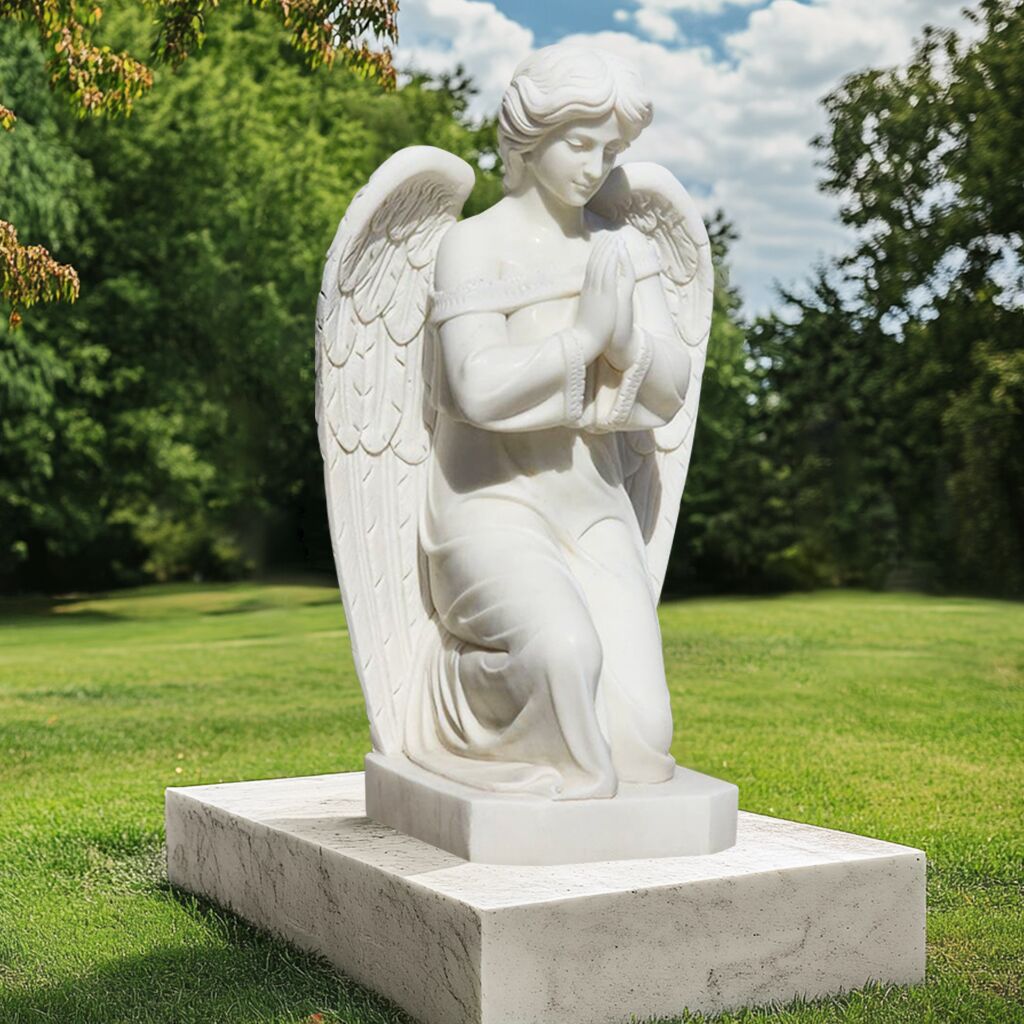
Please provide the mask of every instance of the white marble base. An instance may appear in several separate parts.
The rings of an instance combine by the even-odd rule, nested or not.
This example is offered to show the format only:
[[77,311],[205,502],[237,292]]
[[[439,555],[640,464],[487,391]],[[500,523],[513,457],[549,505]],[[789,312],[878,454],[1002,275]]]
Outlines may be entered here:
[[735,844],[738,794],[736,785],[678,766],[674,780],[657,785],[621,784],[615,798],[555,801],[540,796],[492,793],[459,784],[422,769],[403,757],[389,757],[374,753],[366,757],[366,813],[371,819],[470,861],[493,864],[548,865],[639,858],[650,858],[717,853]]
[[871,981],[910,984],[924,980],[925,858],[921,851],[861,837],[741,812],[736,846],[709,856],[614,861],[545,867],[474,864],[365,818],[363,773],[167,790],[166,813],[169,876],[172,884],[212,899],[250,921],[325,957],[352,978],[391,999],[424,1024],[606,1024],[691,1010],[707,1012],[851,990]]

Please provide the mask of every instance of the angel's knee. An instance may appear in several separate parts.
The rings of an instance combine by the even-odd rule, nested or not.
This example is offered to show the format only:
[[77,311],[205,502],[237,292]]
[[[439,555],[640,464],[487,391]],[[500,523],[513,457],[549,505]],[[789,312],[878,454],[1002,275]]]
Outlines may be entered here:
[[603,656],[601,641],[590,618],[580,615],[569,621],[554,621],[546,624],[535,632],[522,651],[522,657],[537,671],[549,680],[554,692],[570,687],[582,687],[592,698],[596,691],[602,668]]

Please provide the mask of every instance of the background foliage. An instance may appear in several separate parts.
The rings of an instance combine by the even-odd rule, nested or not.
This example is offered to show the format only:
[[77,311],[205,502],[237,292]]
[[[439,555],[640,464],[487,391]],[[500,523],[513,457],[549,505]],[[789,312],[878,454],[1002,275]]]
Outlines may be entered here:
[[[135,55],[140,47],[109,46],[100,27],[105,11],[96,0],[0,0],[0,21],[11,21],[31,27],[38,40],[52,86],[67,97],[79,117],[130,113],[136,100],[153,86],[153,71]],[[387,88],[394,86],[395,76],[387,43],[396,40],[397,0],[247,0],[252,7],[271,13],[286,31],[292,49],[310,67],[331,66],[339,56],[343,64]],[[43,245],[21,243],[16,226],[0,217],[0,298],[9,303],[9,323],[16,326],[21,320],[20,310],[41,301],[74,301],[80,292],[78,274],[70,264],[60,264]],[[145,34],[134,42],[148,47],[152,60],[178,66],[205,41],[209,18],[219,7],[219,0],[144,0],[147,19],[152,21],[152,39]],[[0,131],[12,131],[19,118],[12,108],[0,103]]]
[[842,197],[842,221],[858,230],[856,248],[845,258],[821,269],[800,293],[780,295],[780,311],[739,331],[730,295],[719,295],[707,404],[702,411],[676,564],[696,561],[694,576],[730,585],[911,585],[1021,594],[1024,582],[1024,163],[1024,5],[987,0],[972,13],[980,33],[969,46],[950,32],[927,32],[908,67],[855,74],[824,100],[830,128],[819,140],[827,190]]
[[[155,86],[128,120],[77,120],[50,90],[38,36],[0,19],[0,106],[18,111],[16,130],[0,134],[0,215],[79,271],[82,295],[76,305],[35,307],[18,330],[0,327],[0,581],[6,589],[92,588],[152,578],[227,577],[269,567],[328,567],[330,558],[312,413],[312,312],[324,252],[349,198],[383,159],[400,146],[429,142],[458,153],[480,169],[468,213],[486,207],[500,194],[493,122],[470,126],[465,115],[469,82],[416,78],[390,94],[341,64],[313,72],[271,21],[250,8],[226,8],[208,27],[205,47],[175,73],[157,67]],[[741,589],[889,583],[1016,594],[1024,592],[1024,314],[1021,270],[1024,120],[1024,12],[1019,4],[988,0],[978,7],[979,35],[969,46],[951,34],[928,33],[907,67],[856,74],[825,100],[830,127],[820,141],[825,187],[842,197],[842,219],[858,231],[855,249],[780,301],[778,313],[745,323],[737,294],[721,276],[693,464],[668,586]],[[108,9],[102,28],[113,47],[137,53],[147,39],[146,15],[131,5]],[[731,229],[721,216],[711,225],[720,264],[727,267]]]
[[[83,293],[76,306],[37,308],[19,329],[1,335],[0,416],[5,442],[0,458],[0,569],[13,584],[37,588],[121,583],[140,576],[229,575],[260,565],[268,556],[285,561],[330,559],[312,412],[311,311],[326,249],[349,198],[395,147],[432,142],[473,161],[494,146],[494,128],[462,126],[466,83],[415,81],[388,95],[347,69],[313,72],[280,41],[276,28],[249,11],[213,26],[203,52],[175,74],[166,73],[128,121],[75,121],[48,89],[36,42],[15,27],[0,25],[0,79],[21,111],[17,130],[3,139],[0,160],[13,170],[12,218],[61,254],[74,254]],[[132,40],[146,26],[127,8],[107,16],[111,30]],[[482,172],[475,202],[491,203],[500,190],[496,176]]]

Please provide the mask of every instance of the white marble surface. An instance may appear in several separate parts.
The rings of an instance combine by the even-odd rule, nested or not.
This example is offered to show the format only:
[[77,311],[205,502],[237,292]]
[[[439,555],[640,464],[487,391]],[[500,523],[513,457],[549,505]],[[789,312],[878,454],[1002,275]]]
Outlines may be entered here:
[[349,203],[326,260],[316,313],[316,411],[332,542],[355,664],[365,696],[374,751],[407,758],[439,776],[496,793],[529,793],[560,801],[615,797],[621,784],[668,783],[674,779],[673,724],[657,610],[689,465],[711,324],[714,276],[710,241],[697,204],[668,168],[655,163],[614,164],[654,117],[640,70],[607,51],[560,43],[534,51],[516,69],[502,100],[497,127],[507,193],[487,209],[459,217],[474,182],[474,168],[458,156],[428,145],[404,148],[386,159]]
[[736,785],[678,766],[673,781],[655,784],[621,784],[614,799],[556,801],[530,794],[497,794],[462,785],[423,769],[404,758],[372,754],[366,757],[366,813],[373,820],[474,862],[494,864],[547,865],[625,859],[701,855],[722,851],[735,844],[738,794]]
[[173,885],[204,895],[255,923],[324,956],[352,978],[392,999],[424,1024],[603,1024],[679,1013],[684,1007],[705,1012],[849,990],[871,981],[912,984],[924,979],[925,856],[917,849],[741,812],[736,846],[716,855],[537,867],[473,864],[365,818],[362,772],[327,776],[167,790],[168,872]]

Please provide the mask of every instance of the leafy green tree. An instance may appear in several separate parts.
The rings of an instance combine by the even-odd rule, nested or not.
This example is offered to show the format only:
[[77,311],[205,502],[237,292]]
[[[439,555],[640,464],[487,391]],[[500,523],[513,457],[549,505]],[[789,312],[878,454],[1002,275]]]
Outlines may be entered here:
[[[29,548],[46,535],[56,553],[68,532],[87,535],[94,526],[95,511],[89,505],[89,489],[81,487],[96,467],[98,426],[86,410],[102,397],[104,350],[74,340],[71,322],[62,333],[48,331],[48,312],[42,312],[31,333],[0,327],[0,518],[0,576],[28,558]],[[91,252],[83,211],[95,197],[97,188],[90,164],[69,145],[59,107],[48,88],[37,43],[16,26],[0,24],[0,81],[6,83],[3,99],[18,106],[23,116],[17,132],[0,137],[0,173],[7,212],[32,236],[46,239],[53,248]],[[68,500],[53,500],[52,483],[59,464],[63,477],[61,487]]]
[[888,566],[899,559],[897,514],[891,488],[904,469],[887,391],[890,379],[886,359],[888,343],[876,323],[845,302],[832,275],[822,269],[804,294],[783,294],[784,312],[759,318],[747,335],[751,356],[760,369],[763,396],[758,417],[763,449],[774,470],[768,503],[764,571],[779,583],[802,586],[884,583]]
[[826,100],[831,130],[819,143],[825,152],[826,188],[843,197],[842,217],[859,235],[850,257],[819,271],[802,291],[780,295],[782,309],[743,329],[728,290],[720,288],[693,465],[673,565],[677,579],[706,579],[718,586],[937,584],[1009,593],[1024,592],[1024,294],[1021,286],[1024,185],[1019,153],[1024,140],[1024,7],[988,0],[972,15],[981,31],[969,43],[948,32],[928,32],[907,67],[855,74]]
[[1024,7],[1011,0],[984,0],[970,15],[980,32],[968,42],[951,31],[928,31],[906,68],[868,71],[851,77],[825,101],[831,127],[819,144],[825,149],[826,189],[843,197],[842,219],[860,232],[858,245],[842,266],[856,295],[860,324],[885,326],[885,336],[878,339],[889,383],[884,400],[903,459],[903,485],[894,484],[900,551],[906,561],[933,560],[936,570],[951,584],[1014,592],[1024,590],[1024,404],[1020,387],[1020,362],[1024,336],[1024,166]]
[[[83,295],[74,307],[50,307],[2,339],[9,380],[37,379],[36,390],[6,402],[0,417],[19,423],[30,413],[41,422],[36,435],[0,455],[0,477],[10,484],[0,517],[9,580],[23,586],[94,585],[146,575],[230,574],[258,563],[268,549],[279,559],[329,556],[323,512],[320,463],[313,425],[312,311],[326,247],[352,194],[394,149],[419,142],[442,145],[477,165],[494,152],[494,124],[467,127],[468,84],[457,76],[438,83],[419,78],[388,94],[342,66],[315,73],[279,43],[273,25],[245,10],[213,27],[203,51],[137,103],[132,121],[89,120],[64,125],[64,137],[92,186],[76,213],[76,231],[89,242],[79,265]],[[146,28],[129,8],[108,18],[108,32],[130,45]],[[497,173],[482,171],[470,208],[489,203],[501,190]],[[283,550],[275,535],[290,536],[305,529],[307,551]],[[32,370],[33,351],[53,351],[53,372]],[[76,360],[91,360],[89,373],[70,369]],[[77,416],[74,431],[61,424],[61,415]]]
[[[72,107],[81,116],[130,113],[136,100],[153,86],[153,71],[133,54],[148,47],[153,60],[178,66],[204,43],[209,16],[219,7],[217,0],[157,0],[144,8],[155,16],[155,39],[148,32],[131,48],[110,47],[101,37],[104,8],[95,0],[0,0],[0,20],[33,26],[40,41],[53,87],[68,97]],[[397,0],[248,0],[253,8],[269,11],[287,31],[290,44],[310,68],[333,63],[338,57],[349,68],[390,88],[395,83],[389,48],[373,49],[363,40],[372,33],[387,42],[397,39]],[[73,267],[58,263],[42,245],[23,246],[12,223],[0,218],[0,298],[11,304],[10,323],[15,327],[21,320],[16,307],[57,299],[75,300],[80,285]],[[7,97],[0,104],[0,130],[13,131],[18,118]]]

